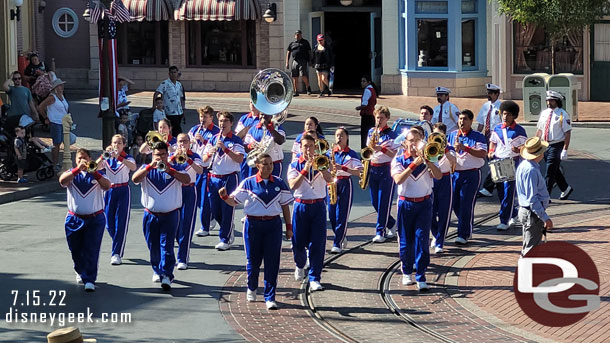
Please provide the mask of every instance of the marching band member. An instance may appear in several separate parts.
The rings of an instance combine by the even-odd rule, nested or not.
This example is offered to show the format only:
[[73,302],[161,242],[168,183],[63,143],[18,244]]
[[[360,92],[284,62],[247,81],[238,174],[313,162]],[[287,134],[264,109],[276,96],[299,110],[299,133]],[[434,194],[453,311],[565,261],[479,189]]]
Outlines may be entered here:
[[219,190],[219,195],[228,205],[233,206],[243,203],[246,220],[244,227],[244,241],[247,260],[247,300],[251,302],[256,301],[256,293],[261,264],[264,260],[264,297],[268,310],[277,309],[275,298],[282,242],[282,222],[279,215],[283,213],[286,226],[286,238],[292,239],[292,225],[289,205],[294,199],[287,185],[282,179],[271,174],[274,167],[272,157],[268,154],[260,154],[256,162],[258,173],[242,181],[238,188],[229,196],[224,187]]
[[135,160],[131,155],[127,155],[124,151],[125,143],[125,139],[120,133],[112,137],[111,145],[105,150],[110,154],[110,158],[104,159],[98,164],[98,169],[104,169],[106,177],[111,181],[111,188],[105,192],[104,198],[106,221],[106,229],[111,237],[112,241],[111,265],[120,265],[124,253],[125,245],[129,222],[131,205],[131,197],[130,188],[128,184],[130,171],[135,171],[137,167]]
[[[273,116],[271,115],[264,114],[259,122],[250,128],[244,140],[246,147],[246,151],[249,152],[256,148],[263,140],[263,134],[268,137],[273,137],[273,142],[269,155],[272,157],[274,166],[272,174],[273,176],[280,177],[282,173],[282,163],[284,156],[281,146],[286,140],[286,134],[281,124],[276,127],[272,121]],[[258,172],[257,167],[251,168],[247,166],[248,170],[247,177],[254,175]]]
[[536,135],[549,143],[549,147],[545,154],[545,162],[547,163],[546,182],[549,195],[552,194],[552,190],[556,182],[561,192],[559,200],[567,200],[574,189],[568,184],[560,168],[561,161],[568,159],[568,149],[571,138],[571,120],[570,115],[562,107],[564,96],[555,91],[547,91],[546,97],[548,108],[541,113],[538,122]]
[[203,162],[211,161],[211,170],[209,188],[209,193],[212,215],[217,220],[220,225],[220,230],[219,234],[220,242],[214,247],[222,251],[229,250],[234,240],[234,208],[225,203],[219,196],[218,192],[222,187],[226,188],[227,192],[233,192],[238,185],[238,174],[240,170],[240,165],[244,158],[245,153],[242,140],[231,132],[233,120],[233,116],[230,112],[224,111],[218,112],[218,119],[221,132],[211,138],[208,142],[204,151]]
[[301,140],[304,135],[309,134],[309,131],[315,130],[317,136],[312,136],[316,139],[325,139],[322,128],[317,118],[312,116],[307,118],[304,123],[304,132],[298,135],[296,138],[292,148],[292,162],[298,159],[301,152]]
[[[196,219],[197,199],[197,189],[195,183],[198,177],[203,171],[202,161],[199,155],[190,150],[190,142],[188,134],[182,133],[177,136],[177,149],[170,159],[170,165],[178,171],[182,171],[190,176],[190,183],[182,185],[182,205],[180,215],[180,222],[176,236],[176,240],[178,244],[177,265],[177,269],[182,270],[187,270],[190,252],[190,246]],[[185,159],[180,162],[179,158]]]
[[[258,124],[261,119],[261,112],[250,102],[249,104],[250,112],[241,116],[235,128],[234,133],[238,136],[243,140],[244,140],[249,130],[254,126]],[[240,173],[242,180],[250,176],[250,168],[247,164],[246,158],[242,162],[240,167],[241,169]]]
[[188,174],[180,172],[169,166],[168,157],[168,145],[163,142],[157,142],[153,147],[151,164],[145,164],[133,174],[132,181],[136,184],[141,184],[142,190],[141,201],[144,208],[143,225],[144,234],[150,254],[150,261],[153,271],[152,282],[161,282],[161,287],[169,292],[174,276],[173,272],[175,263],[174,242],[180,219],[180,209],[182,205],[182,195],[181,184],[189,184],[192,180]]
[[[500,109],[501,102],[499,99],[499,95],[501,90],[500,87],[494,84],[489,83],[486,84],[487,96],[488,101],[483,105],[476,118],[478,124],[477,131],[478,131],[484,134],[489,144],[492,132],[496,126],[502,123],[502,116]],[[480,189],[479,194],[490,197],[495,186],[491,179],[491,175],[489,172],[483,183],[483,187]]]
[[[164,137],[164,141],[168,147],[168,153],[174,151],[177,143],[176,137],[171,136],[172,129],[170,121],[167,119],[161,119],[158,123],[157,131]],[[147,142],[144,142],[140,147],[140,154],[151,154],[153,149],[149,146]]]
[[[488,155],[490,160],[495,158],[499,159],[512,158],[517,167],[520,161],[520,150],[527,139],[527,134],[524,128],[516,123],[515,121],[519,113],[519,106],[514,102],[509,100],[504,102],[500,105],[500,112],[504,121],[495,127],[491,135]],[[497,184],[498,196],[501,201],[500,214],[500,223],[497,227],[498,230],[506,230],[515,223],[515,218],[518,213],[517,208],[514,204],[515,196],[515,180]]]
[[424,105],[420,107],[420,126],[424,129],[425,133],[424,140],[433,132],[433,124],[431,123],[432,119],[432,115],[434,111],[430,106]]
[[459,129],[450,133],[447,139],[448,144],[452,144],[456,153],[456,169],[452,177],[453,183],[453,209],[458,219],[458,236],[455,241],[456,244],[466,244],[472,233],[474,209],[476,201],[476,197],[481,179],[481,174],[480,169],[485,163],[485,158],[487,154],[487,144],[484,135],[477,131],[472,130],[471,126],[473,121],[474,115],[471,110],[465,110],[460,113],[458,121]]
[[460,112],[457,106],[453,104],[449,101],[449,95],[451,92],[449,88],[443,87],[436,87],[437,102],[438,100],[439,104],[434,109],[432,124],[439,122],[443,122],[447,127],[447,132],[452,132],[458,128],[458,117]]
[[[202,172],[197,174],[196,186],[197,194],[197,205],[200,209],[200,217],[201,225],[196,234],[200,237],[208,236],[211,228],[215,225],[211,218],[211,208],[208,195],[209,181],[209,169],[210,161],[204,162],[200,162],[203,168]],[[202,157],[205,148],[208,142],[213,136],[218,134],[220,130],[213,122],[214,112],[213,108],[208,105],[203,108],[198,108],[199,118],[200,124],[194,126],[189,132],[190,141],[193,142],[192,146],[193,152]]]
[[376,243],[382,243],[388,238],[394,238],[396,230],[395,227],[396,221],[390,214],[395,185],[391,175],[391,162],[400,146],[393,141],[398,137],[387,125],[390,116],[390,112],[387,106],[379,106],[375,111],[375,115],[376,127],[369,130],[367,142],[367,146],[371,146],[371,140],[373,136],[378,137],[377,142],[372,148],[376,151],[371,158],[369,177],[369,183],[372,205],[377,213],[376,234],[372,241]]
[[398,208],[398,232],[400,249],[399,253],[403,275],[402,284],[407,285],[414,284],[411,273],[415,262],[417,288],[421,291],[427,291],[428,287],[426,283],[425,272],[430,260],[428,242],[432,217],[432,198],[433,178],[439,180],[442,174],[437,165],[423,158],[423,151],[418,149],[423,137],[417,129],[410,129],[404,142],[404,153],[394,158],[392,162],[392,178],[398,186],[399,197]]
[[78,283],[84,282],[84,290],[90,292],[95,291],[95,284],[97,276],[99,253],[103,236],[105,223],[103,191],[108,190],[111,185],[110,181],[98,171],[92,170],[87,166],[91,162],[89,150],[81,148],[76,153],[76,167],[63,173],[59,178],[60,185],[67,189],[67,198],[68,212],[65,222],[65,230],[68,246],[70,250]]
[[326,211],[325,202],[327,193],[326,189],[327,183],[332,182],[332,176],[328,170],[318,171],[313,168],[315,149],[315,139],[308,134],[301,137],[301,149],[302,153],[298,159],[290,164],[287,174],[289,188],[294,191],[295,202],[292,221],[294,232],[292,241],[294,261],[296,265],[295,274],[295,280],[300,282],[305,276],[304,268],[307,260],[306,248],[308,249],[310,262],[309,281],[311,291],[324,290],[320,282],[325,252],[326,234]]
[[347,245],[347,224],[352,205],[353,197],[353,186],[351,176],[358,176],[363,167],[356,152],[349,147],[349,133],[345,128],[341,127],[335,131],[335,146],[332,150],[334,164],[332,166],[336,173],[337,203],[333,205],[329,202],[328,206],[329,218],[335,237],[330,253],[340,253]]
[[[438,162],[438,166],[442,174],[441,179],[434,179],[433,194],[433,203],[431,231],[433,237],[430,248],[434,249],[435,254],[442,253],[446,234],[447,234],[451,216],[453,193],[453,185],[451,177],[451,170],[455,167],[456,161],[455,153],[452,146],[448,144],[446,148],[443,156]],[[441,133],[446,135],[446,125],[442,123],[435,123],[433,133]]]

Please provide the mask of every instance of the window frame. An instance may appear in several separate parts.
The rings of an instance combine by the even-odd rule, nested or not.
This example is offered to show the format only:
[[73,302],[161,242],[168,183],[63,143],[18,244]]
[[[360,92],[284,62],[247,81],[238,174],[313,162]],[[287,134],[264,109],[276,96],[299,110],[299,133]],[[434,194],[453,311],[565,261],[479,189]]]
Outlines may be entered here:
[[[168,63],[144,64],[134,64],[128,63],[128,56],[127,49],[128,45],[127,33],[127,29],[124,25],[131,25],[144,23],[144,21],[136,21],[132,22],[119,24],[119,30],[117,30],[117,38],[120,48],[126,53],[123,53],[120,59],[117,51],[117,62],[120,67],[169,67],[170,52],[168,43]],[[155,41],[160,43],[155,45],[155,58],[157,61],[161,61],[163,52],[162,51],[161,36],[164,32],[161,28],[161,22],[167,22],[168,30],[165,31],[168,35],[167,39],[169,43],[169,33],[170,25],[169,21],[150,21],[149,23],[153,23],[155,26]],[[124,30],[120,28],[125,27]]]
[[[257,30],[255,21],[253,24],[254,46],[252,65],[248,65],[248,45],[247,47],[248,41],[248,20],[237,20],[241,24],[239,29],[242,33],[241,38],[241,47],[242,61],[241,65],[235,64],[210,64],[204,65],[203,62],[202,47],[201,26],[203,21],[187,21],[185,25],[185,68],[191,68],[216,69],[257,69],[257,64],[256,41],[257,36],[256,31]],[[190,25],[197,25],[196,33],[195,64],[191,64],[189,56],[190,44]]]
[[[61,7],[54,12],[51,23],[54,31],[59,37],[64,38],[69,38],[73,37],[77,33],[79,26],[79,18],[75,11],[70,8],[66,7]],[[67,15],[71,17],[74,22],[72,29],[68,31],[64,31],[60,26],[59,20],[63,15]]]

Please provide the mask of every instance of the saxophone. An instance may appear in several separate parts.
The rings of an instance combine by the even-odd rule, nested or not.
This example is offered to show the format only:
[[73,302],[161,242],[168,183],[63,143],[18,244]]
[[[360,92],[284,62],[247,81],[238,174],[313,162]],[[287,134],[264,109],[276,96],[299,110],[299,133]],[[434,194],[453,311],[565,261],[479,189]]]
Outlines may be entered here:
[[[331,173],[331,175],[333,179],[333,181],[327,184],[328,191],[329,197],[329,201],[331,205],[335,205],[336,204],[338,199],[337,188],[337,183],[336,174],[337,172],[335,168],[332,168]],[[331,160],[331,165],[332,167],[335,163],[335,152],[331,150],[330,152]]]
[[373,155],[375,152],[374,148],[377,144],[379,140],[379,134],[377,126],[376,126],[369,142],[369,145],[361,150],[361,154],[362,162],[364,168],[360,173],[360,178],[359,183],[360,187],[364,190],[364,189],[368,188],[369,178],[369,171],[370,165]]

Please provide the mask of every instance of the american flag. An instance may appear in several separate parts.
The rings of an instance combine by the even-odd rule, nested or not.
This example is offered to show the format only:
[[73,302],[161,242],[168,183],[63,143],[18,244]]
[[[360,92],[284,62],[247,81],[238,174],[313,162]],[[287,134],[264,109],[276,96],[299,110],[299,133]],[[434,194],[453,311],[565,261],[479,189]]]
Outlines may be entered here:
[[90,15],[90,22],[91,24],[95,24],[101,19],[104,8],[103,4],[98,1],[90,1],[88,7],[89,5]]
[[131,18],[130,13],[121,0],[115,0],[111,3],[110,10],[114,17],[116,18],[113,19],[119,23],[127,22],[131,21]]

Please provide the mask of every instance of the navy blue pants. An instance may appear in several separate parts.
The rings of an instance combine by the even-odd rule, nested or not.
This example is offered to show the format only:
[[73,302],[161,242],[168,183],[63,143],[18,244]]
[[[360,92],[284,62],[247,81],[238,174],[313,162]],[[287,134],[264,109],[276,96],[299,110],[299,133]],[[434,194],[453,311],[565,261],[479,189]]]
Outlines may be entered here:
[[308,249],[310,266],[309,273],[309,281],[320,281],[325,252],[326,234],[326,205],[323,201],[312,204],[303,204],[298,202],[294,202],[293,217],[292,221],[294,234],[292,240],[294,260],[298,268],[305,268],[307,257],[306,247]]
[[280,257],[282,241],[282,222],[279,216],[271,220],[254,220],[247,217],[244,228],[244,238],[247,261],[247,279],[248,289],[253,290],[257,290],[261,263],[264,261],[264,293],[265,301],[275,301],[276,289],[280,263]]
[[413,202],[405,200],[399,200],[398,205],[398,221],[399,253],[401,264],[402,274],[407,275],[412,273],[414,262],[416,267],[416,281],[421,282],[426,282],[425,273],[430,261],[429,246],[430,225],[432,217],[432,201],[430,198],[420,202]]
[[212,219],[211,210],[211,206],[209,196],[209,187],[210,177],[208,173],[208,169],[205,167],[202,174],[198,174],[196,182],[197,194],[197,203],[200,210],[200,218],[201,224],[200,228],[205,231],[209,231],[210,227],[210,223]]
[[180,218],[180,222],[177,233],[176,238],[178,245],[177,261],[183,263],[188,263],[190,252],[190,246],[195,226],[197,206],[196,205],[197,192],[195,186],[182,186],[182,200],[183,204],[181,209]]
[[549,195],[551,195],[553,188],[556,182],[562,193],[568,188],[568,184],[560,168],[561,160],[560,156],[564,146],[564,141],[552,144],[550,144],[548,150],[544,153],[544,158],[547,165],[546,168],[546,184]]
[[447,174],[442,176],[440,180],[434,180],[433,195],[433,203],[431,229],[431,233],[435,239],[435,245],[441,248],[444,246],[444,242],[450,222],[453,196],[453,185],[451,175]]
[[166,276],[173,280],[174,276],[173,272],[176,261],[174,251],[174,242],[180,219],[180,208],[165,214],[156,215],[147,211],[144,212],[143,221],[143,230],[144,234],[150,254],[150,262],[154,273],[160,276]]
[[209,185],[209,197],[211,204],[211,212],[213,216],[218,222],[220,226],[219,237],[221,242],[232,244],[233,237],[233,230],[234,208],[221,199],[217,191],[223,187],[226,187],[227,193],[230,194],[238,187],[238,177],[237,173],[226,175],[220,178],[212,176]]
[[391,169],[390,165],[376,167],[370,166],[369,173],[369,184],[372,204],[375,210],[378,214],[376,228],[376,235],[385,236],[385,228],[390,228],[395,225],[396,221],[390,214],[391,206],[394,194],[395,184],[391,176]]
[[516,181],[506,181],[497,185],[498,193],[498,197],[501,201],[501,205],[499,214],[500,218],[500,222],[503,224],[508,224],[509,220],[514,217],[518,215],[518,208],[515,204]]
[[452,178],[454,191],[453,196],[453,209],[458,219],[458,236],[464,239],[468,239],[471,237],[473,226],[474,210],[476,202],[476,195],[478,191],[481,180],[481,174],[480,169],[470,169],[472,170],[459,171],[455,171]]
[[65,230],[67,242],[74,264],[74,269],[80,276],[84,283],[95,283],[97,278],[99,254],[106,220],[105,214],[101,213],[92,217],[86,218],[81,218],[71,214],[68,214],[65,221]]
[[337,180],[337,203],[334,205],[328,204],[328,208],[330,224],[335,236],[333,246],[341,248],[342,244],[346,237],[347,231],[347,224],[352,205],[353,197],[353,186],[351,178],[341,179]]
[[105,192],[105,212],[107,220],[106,224],[106,228],[112,240],[112,247],[111,256],[116,254],[123,257],[130,216],[130,209],[131,205],[130,194],[130,189],[128,185],[120,186],[121,187],[111,188]]

